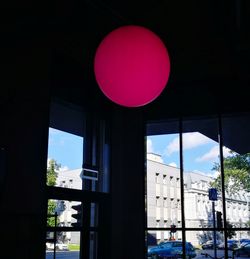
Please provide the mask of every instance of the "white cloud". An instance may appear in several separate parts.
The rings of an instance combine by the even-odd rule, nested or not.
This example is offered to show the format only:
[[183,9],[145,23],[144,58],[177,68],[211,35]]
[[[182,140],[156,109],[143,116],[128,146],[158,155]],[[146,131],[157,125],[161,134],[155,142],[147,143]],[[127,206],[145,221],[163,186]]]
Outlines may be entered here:
[[[210,149],[210,151],[200,157],[196,158],[196,160],[194,161],[199,162],[212,161],[218,158],[219,156],[219,146],[214,146],[214,147]],[[224,157],[226,157],[230,155],[230,149],[229,149],[225,147],[223,147],[223,153]]]
[[198,162],[201,162],[214,160],[218,158],[219,154],[219,146],[214,146],[214,147],[210,149],[210,151],[201,156],[195,159],[197,160],[194,161]]
[[153,144],[151,139],[147,139],[147,153],[151,153],[155,152],[153,151],[154,149],[153,148]]
[[223,156],[226,157],[230,156],[231,155],[230,151],[231,151],[229,148],[223,147]]
[[220,172],[218,171],[212,171],[212,172],[205,174],[208,176],[209,176],[213,178],[217,178],[220,174]]
[[178,152],[179,150],[179,138],[176,138],[171,142],[170,143],[167,147],[165,151],[165,154],[168,155],[173,154],[171,153]]
[[177,169],[177,164],[174,162],[172,162],[168,164],[169,166],[176,167]]
[[[184,133],[183,136],[183,150],[190,149],[206,144],[212,141],[211,140],[211,139],[197,132],[193,132],[195,133]],[[179,151],[179,137],[178,137],[174,139],[173,140],[167,147],[164,154],[169,155],[175,152]]]

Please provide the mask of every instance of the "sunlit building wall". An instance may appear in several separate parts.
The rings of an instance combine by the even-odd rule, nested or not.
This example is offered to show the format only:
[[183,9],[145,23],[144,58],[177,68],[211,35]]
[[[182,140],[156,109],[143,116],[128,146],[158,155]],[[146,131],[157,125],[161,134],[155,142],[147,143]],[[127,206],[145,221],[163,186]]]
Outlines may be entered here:
[[[57,176],[56,185],[58,187],[65,188],[80,189],[82,188],[81,171],[81,167],[80,169],[61,171],[59,171]],[[57,203],[57,207],[56,210],[59,216],[59,222],[58,222],[60,226],[70,227],[72,223],[77,221],[71,215],[77,212],[71,208],[74,204],[75,205],[79,204],[79,202],[71,201],[62,201]],[[61,238],[62,238],[64,242],[75,244],[79,244],[80,240],[80,237],[78,232],[62,232],[61,234]]]
[[[160,155],[148,153],[147,156],[147,215],[148,227],[154,227],[158,228],[170,227],[171,223],[181,228],[181,210],[180,187],[180,168],[170,166],[163,163]],[[211,188],[212,177],[200,173],[192,172],[184,172],[185,223],[186,228],[204,228],[213,227],[212,207],[212,203],[209,199],[208,194],[208,189]],[[243,191],[229,195],[226,195],[226,206],[227,220],[235,227],[245,227],[249,220],[249,194]],[[188,231],[190,232],[186,232],[186,239],[196,245],[207,240],[201,239],[202,231],[194,232]],[[165,231],[158,231],[154,234],[158,242],[169,239],[169,233]],[[220,195],[215,203],[215,211],[222,211],[222,203]],[[236,231],[236,235],[234,238],[238,239],[246,237],[247,232]],[[181,239],[181,233],[177,233],[174,238]]]
[[[179,168],[168,166],[162,163],[161,158],[158,154],[148,153],[147,156],[147,209],[148,221],[147,223],[149,227],[157,227],[161,228],[170,227],[173,223],[177,227],[181,227],[181,209],[180,186],[180,172]],[[155,236],[157,240],[165,240],[169,238],[169,231],[157,231]],[[176,232],[175,237],[177,239],[181,239],[181,233]]]

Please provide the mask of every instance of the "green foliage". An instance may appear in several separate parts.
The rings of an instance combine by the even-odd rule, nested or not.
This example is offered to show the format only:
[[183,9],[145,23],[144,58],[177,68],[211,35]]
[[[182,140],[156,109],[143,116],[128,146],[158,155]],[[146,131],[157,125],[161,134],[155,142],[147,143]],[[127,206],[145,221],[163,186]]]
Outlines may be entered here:
[[55,217],[53,215],[52,217],[50,216],[55,214],[56,204],[57,203],[53,200],[48,200],[48,207],[47,214],[48,212],[47,222],[47,226],[54,227],[56,223],[55,221]]
[[[47,185],[50,186],[55,186],[57,177],[58,176],[57,171],[59,170],[60,166],[54,159],[50,159],[52,160],[49,160],[49,164],[47,170]],[[47,214],[50,215],[54,215],[55,213],[56,207],[57,205],[55,201],[53,200],[48,200],[48,205]],[[47,219],[47,226],[53,227],[54,225],[55,227],[55,217],[52,217],[48,216]]]
[[59,165],[54,159],[50,159],[52,160],[49,160],[49,164],[47,170],[47,185],[50,186],[54,186],[56,183],[57,175],[58,175],[56,171],[58,171],[60,167],[60,163]]
[[[234,193],[240,190],[244,189],[244,190],[249,192],[250,190],[250,153],[247,153],[243,155],[238,154],[231,151],[231,155],[225,158],[224,159],[224,186],[227,193]],[[221,176],[219,175],[211,184],[212,187],[217,188],[220,192],[221,188]],[[216,162],[212,170],[220,171],[220,165]]]

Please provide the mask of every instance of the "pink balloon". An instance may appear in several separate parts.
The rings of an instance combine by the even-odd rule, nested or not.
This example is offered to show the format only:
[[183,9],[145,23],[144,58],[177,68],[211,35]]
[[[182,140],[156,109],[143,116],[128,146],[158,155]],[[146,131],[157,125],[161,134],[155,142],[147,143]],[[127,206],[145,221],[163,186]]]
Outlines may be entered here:
[[121,27],[113,31],[106,36],[99,45],[95,55],[94,65],[94,69],[96,80],[100,88],[105,95],[114,102],[120,105],[128,107],[137,107],[145,105],[153,101],[161,94],[167,83],[170,72],[170,62],[168,52],[164,44],[156,34],[146,28],[139,26],[130,25]]

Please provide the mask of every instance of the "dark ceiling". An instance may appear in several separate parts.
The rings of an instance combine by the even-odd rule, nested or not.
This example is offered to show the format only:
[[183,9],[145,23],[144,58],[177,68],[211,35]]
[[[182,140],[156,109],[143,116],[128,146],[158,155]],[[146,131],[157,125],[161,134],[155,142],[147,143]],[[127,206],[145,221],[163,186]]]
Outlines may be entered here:
[[63,1],[41,2],[33,6],[27,2],[23,3],[16,9],[17,13],[16,27],[18,32],[18,40],[23,44],[33,40],[41,39],[51,51],[52,57],[51,65],[53,82],[51,87],[56,95],[79,103],[100,103],[99,107],[105,106],[110,107],[116,106],[104,97],[96,84],[93,71],[93,59],[97,47],[105,35],[119,26],[131,24],[144,26],[150,29],[160,36],[167,46],[171,60],[171,75],[167,86],[162,95],[149,105],[141,108],[149,118],[163,118],[164,116],[207,113],[220,111],[227,112],[234,110],[244,111],[249,108],[248,101],[248,91],[250,79],[250,28],[249,24],[250,10],[250,0],[173,1],[167,0],[124,0],[120,1],[110,0],[61,0]]

